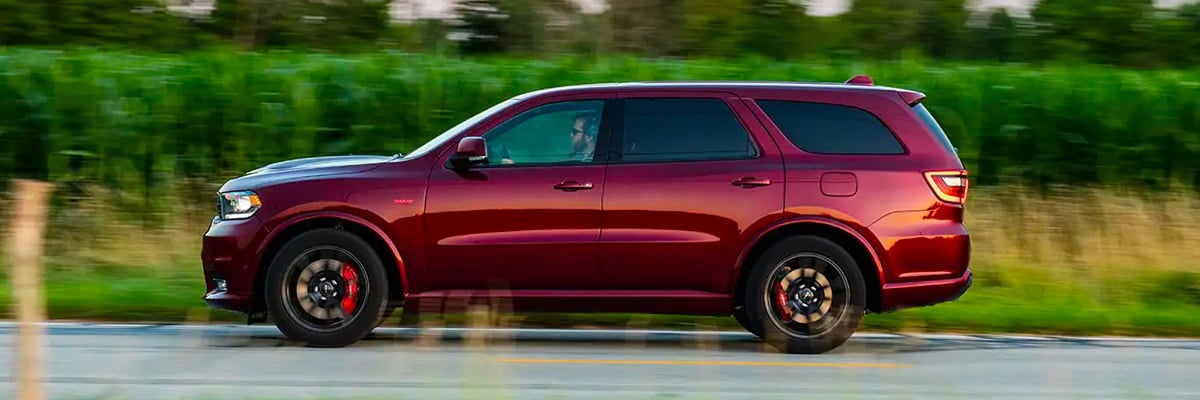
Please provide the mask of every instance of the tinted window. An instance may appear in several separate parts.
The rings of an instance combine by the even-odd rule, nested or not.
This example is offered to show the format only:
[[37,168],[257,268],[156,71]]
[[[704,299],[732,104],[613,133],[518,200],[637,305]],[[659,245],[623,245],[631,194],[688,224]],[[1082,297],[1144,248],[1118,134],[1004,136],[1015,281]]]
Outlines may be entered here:
[[846,106],[827,104],[785,101],[762,100],[757,103],[782,131],[793,144],[808,152],[827,154],[903,154],[903,148],[887,127],[873,115],[863,110]]
[[483,135],[488,145],[488,163],[493,165],[530,164],[592,163],[604,104],[602,100],[560,102],[544,105],[524,112],[506,121]]
[[752,158],[757,154],[747,132],[724,101],[719,99],[629,99],[625,102],[623,126],[623,162],[701,160]]
[[918,103],[913,109],[930,130],[935,137],[942,145],[946,150],[952,153],[957,153],[957,149],[953,145],[944,131],[936,120],[923,104]]

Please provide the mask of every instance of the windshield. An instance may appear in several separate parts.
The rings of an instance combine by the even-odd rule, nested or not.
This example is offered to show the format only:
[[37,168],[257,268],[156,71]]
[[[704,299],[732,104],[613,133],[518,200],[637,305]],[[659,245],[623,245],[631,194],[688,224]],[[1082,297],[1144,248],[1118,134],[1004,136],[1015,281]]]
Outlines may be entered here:
[[517,98],[511,98],[502,102],[498,103],[487,109],[465,120],[445,131],[409,153],[404,155],[403,158],[416,158],[421,156],[438,147],[446,141],[478,123],[489,116],[501,110],[518,101]]

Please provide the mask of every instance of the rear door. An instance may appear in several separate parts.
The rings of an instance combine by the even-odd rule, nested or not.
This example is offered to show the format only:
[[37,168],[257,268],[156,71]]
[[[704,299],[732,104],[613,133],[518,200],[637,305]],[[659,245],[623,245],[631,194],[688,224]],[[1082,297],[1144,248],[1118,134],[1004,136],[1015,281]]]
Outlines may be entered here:
[[600,242],[601,278],[607,289],[726,291],[729,275],[746,240],[762,227],[781,218],[784,201],[784,175],[779,150],[749,109],[732,93],[680,91],[676,92],[619,92],[610,147],[612,153],[606,174]]

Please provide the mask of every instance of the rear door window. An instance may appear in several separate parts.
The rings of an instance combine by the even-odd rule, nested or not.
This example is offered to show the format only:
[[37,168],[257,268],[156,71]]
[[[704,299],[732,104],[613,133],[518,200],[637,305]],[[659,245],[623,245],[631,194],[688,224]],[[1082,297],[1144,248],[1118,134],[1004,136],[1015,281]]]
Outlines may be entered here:
[[758,152],[747,131],[724,100],[716,98],[631,98],[624,101],[622,145],[622,162],[652,162],[738,159],[755,158]]
[[793,144],[806,152],[822,154],[871,155],[889,155],[904,154],[904,149],[893,133],[874,115],[864,110],[847,106],[820,103],[776,100],[757,100],[758,105]]

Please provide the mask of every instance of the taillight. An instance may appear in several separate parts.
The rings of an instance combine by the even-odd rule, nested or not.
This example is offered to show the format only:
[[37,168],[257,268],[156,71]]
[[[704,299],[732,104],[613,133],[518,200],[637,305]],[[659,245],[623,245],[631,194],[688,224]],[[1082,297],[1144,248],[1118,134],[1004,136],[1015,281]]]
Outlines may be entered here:
[[968,180],[967,171],[963,170],[955,170],[951,171],[936,171],[926,172],[925,176],[931,188],[937,197],[943,201],[959,204],[964,204],[966,200],[969,185]]

